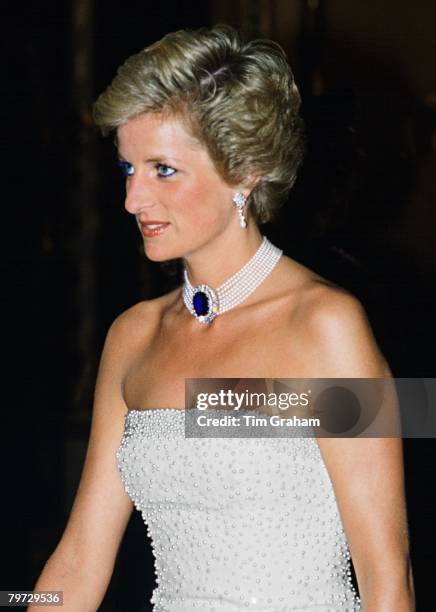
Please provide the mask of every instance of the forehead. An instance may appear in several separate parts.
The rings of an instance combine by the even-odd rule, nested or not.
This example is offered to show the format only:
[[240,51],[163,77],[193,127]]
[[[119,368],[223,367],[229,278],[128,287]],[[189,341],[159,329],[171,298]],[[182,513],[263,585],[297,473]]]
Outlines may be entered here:
[[144,150],[148,153],[159,150],[170,150],[174,157],[177,150],[179,153],[192,154],[200,152],[206,153],[201,143],[190,134],[182,119],[174,115],[151,113],[146,113],[128,121],[117,129],[116,137],[115,141],[120,151],[124,153],[124,149],[137,149],[138,147]]

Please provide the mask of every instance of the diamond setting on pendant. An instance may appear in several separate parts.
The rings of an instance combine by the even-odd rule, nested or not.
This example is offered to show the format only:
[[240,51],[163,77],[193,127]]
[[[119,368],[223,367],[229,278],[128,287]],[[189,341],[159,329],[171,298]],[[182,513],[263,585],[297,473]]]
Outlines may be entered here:
[[196,317],[199,322],[206,323],[210,323],[217,315],[219,311],[219,301],[216,293],[210,286],[203,284],[201,284],[193,288],[192,307],[190,310],[192,314]]

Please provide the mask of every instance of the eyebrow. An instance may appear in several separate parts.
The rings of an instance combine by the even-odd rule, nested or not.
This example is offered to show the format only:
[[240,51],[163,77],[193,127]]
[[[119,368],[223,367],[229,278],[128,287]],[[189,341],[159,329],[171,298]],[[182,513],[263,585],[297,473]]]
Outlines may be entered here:
[[[148,163],[151,162],[160,162],[163,160],[173,161],[178,163],[182,161],[181,160],[177,158],[163,154],[161,155],[155,155],[153,156],[154,157],[148,158],[144,161]],[[127,161],[121,153],[118,149],[118,157],[120,161]]]

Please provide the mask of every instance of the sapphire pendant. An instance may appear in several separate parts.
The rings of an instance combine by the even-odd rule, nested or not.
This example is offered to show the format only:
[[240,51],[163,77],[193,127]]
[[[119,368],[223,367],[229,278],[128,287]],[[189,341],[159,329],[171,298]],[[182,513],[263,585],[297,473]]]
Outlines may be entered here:
[[217,316],[219,308],[218,297],[215,291],[207,285],[202,284],[195,287],[193,293],[191,313],[197,318],[197,320],[203,323],[209,323]]

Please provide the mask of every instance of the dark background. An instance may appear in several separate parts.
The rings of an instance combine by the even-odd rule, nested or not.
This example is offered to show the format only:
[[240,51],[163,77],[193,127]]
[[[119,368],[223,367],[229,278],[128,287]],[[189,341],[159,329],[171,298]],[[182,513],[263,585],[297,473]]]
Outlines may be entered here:
[[[133,304],[168,290],[178,280],[144,259],[136,226],[123,207],[123,186],[115,165],[115,149],[110,141],[101,139],[92,126],[89,107],[125,58],[172,30],[227,21],[252,36],[263,35],[279,40],[289,54],[301,90],[310,146],[308,156],[293,192],[276,225],[264,225],[264,231],[285,253],[352,291],[363,302],[380,346],[396,377],[435,377],[436,243],[435,239],[436,101],[434,30],[436,8],[432,0],[416,2],[310,1],[166,1],[162,3],[70,0],[3,3],[3,48],[2,145],[3,156],[2,257],[5,376],[3,414],[4,484],[1,589],[31,589],[64,529],[77,486],[87,442],[96,370],[105,334],[114,317]],[[436,507],[434,498],[436,457],[434,440],[405,440],[405,452],[409,522],[418,611],[436,610],[434,576],[436,565],[434,526]],[[152,558],[141,519],[135,511],[121,547],[114,575],[101,611],[146,610],[153,585]]]

